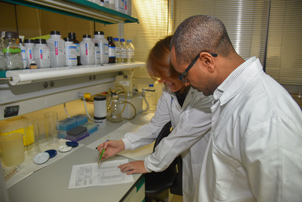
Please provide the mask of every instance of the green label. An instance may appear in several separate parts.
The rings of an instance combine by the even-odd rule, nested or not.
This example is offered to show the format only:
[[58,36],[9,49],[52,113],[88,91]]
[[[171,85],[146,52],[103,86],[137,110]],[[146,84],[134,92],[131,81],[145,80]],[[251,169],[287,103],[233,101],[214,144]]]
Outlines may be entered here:
[[19,48],[6,48],[8,49],[3,49],[3,53],[21,53],[21,49]]

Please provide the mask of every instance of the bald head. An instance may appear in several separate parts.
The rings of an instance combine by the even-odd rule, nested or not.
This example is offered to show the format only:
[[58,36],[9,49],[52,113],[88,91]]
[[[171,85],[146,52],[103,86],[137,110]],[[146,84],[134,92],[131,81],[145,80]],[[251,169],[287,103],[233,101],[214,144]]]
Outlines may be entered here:
[[170,48],[174,47],[178,63],[189,63],[196,55],[202,51],[207,51],[212,53],[216,53],[220,56],[224,57],[228,57],[230,54],[235,52],[228,35],[225,27],[222,22],[218,19],[212,16],[202,15],[196,15],[188,18],[179,25],[173,36],[170,46]]

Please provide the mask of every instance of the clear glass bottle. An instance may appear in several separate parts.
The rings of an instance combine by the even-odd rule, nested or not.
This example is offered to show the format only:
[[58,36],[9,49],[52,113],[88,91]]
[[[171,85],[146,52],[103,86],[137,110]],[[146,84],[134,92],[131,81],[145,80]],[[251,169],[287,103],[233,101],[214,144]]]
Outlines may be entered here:
[[128,50],[126,43],[125,44],[125,39],[121,38],[120,40],[121,50],[121,63],[127,63],[127,54],[128,56],[127,52],[127,48]]
[[126,43],[127,47],[127,62],[130,63],[134,62],[134,47],[132,43],[132,40],[128,39],[130,40],[127,40],[127,45]]
[[121,63],[121,46],[119,40],[119,38],[114,38],[114,43],[116,47],[116,63]]
[[6,32],[5,34],[4,41],[4,45],[3,50],[2,50],[5,56],[6,60],[6,70],[21,69],[23,68],[23,63],[21,51],[21,47],[20,49],[18,38],[19,38],[18,33],[14,32]]
[[113,41],[113,38],[109,36],[107,37],[109,49],[109,63],[115,63],[116,57],[116,47]]
[[117,123],[123,121],[121,108],[120,107],[119,99],[118,95],[112,95],[111,109],[110,110],[109,117],[109,121],[115,123]]
[[148,111],[153,112],[154,112],[156,108],[155,103],[155,89],[153,84],[149,84],[149,88],[147,89],[146,90],[146,99],[148,103],[149,106]]

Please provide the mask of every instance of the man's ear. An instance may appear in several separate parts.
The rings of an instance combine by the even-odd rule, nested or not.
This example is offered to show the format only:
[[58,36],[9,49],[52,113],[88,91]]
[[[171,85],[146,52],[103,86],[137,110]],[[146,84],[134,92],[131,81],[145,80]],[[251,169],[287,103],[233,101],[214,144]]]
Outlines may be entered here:
[[202,52],[200,55],[200,59],[202,63],[203,66],[207,68],[209,72],[213,73],[215,68],[215,62],[212,55],[206,52]]

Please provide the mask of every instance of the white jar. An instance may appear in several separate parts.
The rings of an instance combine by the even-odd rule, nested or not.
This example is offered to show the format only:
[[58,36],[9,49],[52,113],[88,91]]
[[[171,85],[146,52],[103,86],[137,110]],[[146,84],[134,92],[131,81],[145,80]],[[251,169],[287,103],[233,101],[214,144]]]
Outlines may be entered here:
[[100,63],[100,52],[99,43],[95,43],[95,65],[99,65]]
[[34,40],[30,39],[25,39],[24,42],[25,50],[26,62],[26,66],[28,69],[30,65],[33,60],[33,52],[34,44]]
[[46,44],[46,40],[44,39],[35,39],[35,45],[33,49],[33,60],[37,65],[38,68],[50,68],[50,51],[47,45]]
[[108,42],[104,37],[104,32],[100,31],[95,31],[94,34],[93,42],[98,43],[99,43],[100,53],[100,63],[103,64],[108,64],[109,62],[109,49]]
[[94,65],[95,63],[95,47],[94,43],[91,39],[91,36],[89,35],[83,35],[83,39],[80,43],[81,59],[81,64],[84,65]]
[[63,39],[62,39],[59,31],[51,31],[50,36],[51,37],[47,40],[47,44],[49,48],[50,52],[50,61],[51,67],[64,67],[66,63],[65,62],[65,43]]
[[26,69],[27,62],[26,59],[25,47],[22,42],[22,40],[20,37],[19,41],[19,45],[21,49],[22,58],[23,64],[23,69]]
[[77,46],[73,43],[73,39],[67,38],[68,37],[64,38],[65,44],[65,52],[66,66],[77,66]]

